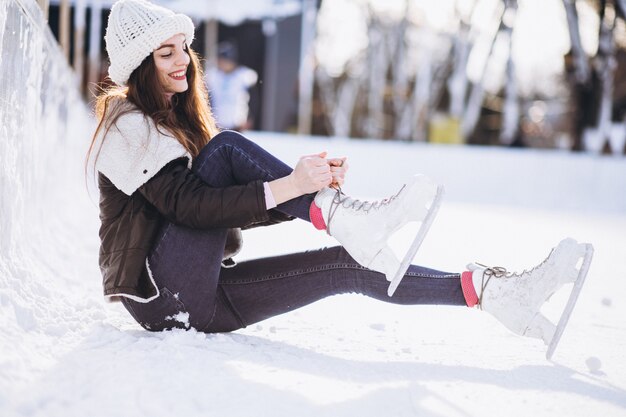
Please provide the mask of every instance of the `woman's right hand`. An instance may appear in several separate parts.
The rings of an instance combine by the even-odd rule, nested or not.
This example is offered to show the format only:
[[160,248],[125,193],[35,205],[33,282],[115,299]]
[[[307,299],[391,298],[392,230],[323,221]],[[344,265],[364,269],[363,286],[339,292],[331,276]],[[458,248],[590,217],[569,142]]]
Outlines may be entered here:
[[294,185],[300,193],[305,194],[316,192],[331,184],[332,180],[331,168],[326,159],[327,152],[323,152],[318,154],[302,156],[290,176]]

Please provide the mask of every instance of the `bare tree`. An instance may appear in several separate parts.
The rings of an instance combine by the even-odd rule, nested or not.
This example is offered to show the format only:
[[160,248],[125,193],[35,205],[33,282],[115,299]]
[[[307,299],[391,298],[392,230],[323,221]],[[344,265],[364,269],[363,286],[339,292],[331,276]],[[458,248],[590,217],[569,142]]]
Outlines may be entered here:
[[499,34],[503,28],[502,19],[505,9],[504,7],[500,7],[497,13],[496,21],[499,22],[497,29],[492,32],[489,51],[482,64],[481,77],[477,83],[473,84],[469,99],[465,109],[464,115],[461,126],[462,135],[465,139],[473,133],[478,122],[484,99],[485,92],[484,87],[487,71],[487,67],[493,54],[495,44]]
[[590,76],[590,70],[587,57],[582,47],[579,25],[579,20],[577,10],[575,4],[575,0],[563,0],[564,8],[565,8],[570,39],[572,52],[574,59],[575,74],[577,82],[580,84],[588,83]]
[[517,0],[505,0],[506,8],[503,25],[503,33],[507,39],[507,54],[505,93],[505,97],[503,111],[502,124],[500,132],[500,142],[505,145],[509,145],[514,141],[519,125],[520,114],[518,93],[514,59],[513,58],[512,49],[513,30],[515,25],[515,17],[517,13]]
[[616,67],[615,52],[615,42],[613,33],[616,22],[616,15],[615,11],[611,5],[607,4],[606,0],[602,0],[600,14],[600,29],[598,51],[595,61],[596,67],[600,80],[602,86],[601,93],[600,105],[597,124],[598,134],[597,140],[603,143],[607,140],[610,132],[613,103],[614,77],[614,71]]

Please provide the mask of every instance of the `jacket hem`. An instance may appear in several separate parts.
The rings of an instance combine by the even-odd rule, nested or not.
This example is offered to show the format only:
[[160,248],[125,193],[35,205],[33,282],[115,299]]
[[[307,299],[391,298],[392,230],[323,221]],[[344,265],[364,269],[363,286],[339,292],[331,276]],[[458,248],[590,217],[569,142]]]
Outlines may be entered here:
[[153,274],[150,268],[147,257],[145,262],[149,278],[152,285],[156,292],[154,296],[148,298],[140,297],[136,295],[124,293],[105,294],[104,296],[106,301],[110,302],[121,301],[115,298],[121,297],[125,297],[137,302],[142,303],[147,303],[159,297],[160,293],[159,288],[158,288],[154,279]]

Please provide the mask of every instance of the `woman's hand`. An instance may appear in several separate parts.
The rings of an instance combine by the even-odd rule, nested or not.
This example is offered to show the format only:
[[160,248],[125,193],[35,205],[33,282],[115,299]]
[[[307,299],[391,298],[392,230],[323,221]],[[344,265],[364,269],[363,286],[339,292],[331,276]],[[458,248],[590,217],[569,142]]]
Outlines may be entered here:
[[327,152],[323,152],[318,154],[302,156],[296,165],[292,173],[285,177],[269,182],[269,185],[276,204],[280,204],[291,199],[302,195],[316,192],[327,186],[340,186],[344,183],[345,177],[348,167],[345,157],[326,159]]
[[292,182],[300,193],[305,194],[316,192],[326,186],[330,185],[333,180],[333,176],[330,163],[325,158],[328,152],[323,152],[318,154],[302,156],[293,171],[290,175]]
[[349,167],[346,161],[347,160],[346,156],[341,158],[335,158],[327,159],[327,163],[329,164],[332,178],[331,186],[340,187],[344,184],[345,180],[345,175]]

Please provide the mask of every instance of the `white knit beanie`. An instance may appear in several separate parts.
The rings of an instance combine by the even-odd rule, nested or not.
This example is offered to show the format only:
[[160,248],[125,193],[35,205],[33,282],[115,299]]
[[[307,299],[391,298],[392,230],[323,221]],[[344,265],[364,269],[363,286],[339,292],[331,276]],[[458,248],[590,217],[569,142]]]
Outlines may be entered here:
[[184,34],[188,45],[194,40],[194,25],[188,16],[181,14],[177,14],[168,9],[156,5],[144,0],[119,0],[112,7],[109,17],[105,36],[106,46],[110,61],[109,76],[115,83],[121,86],[126,85],[131,74],[143,61],[148,56],[166,40],[175,35],[180,33]]

